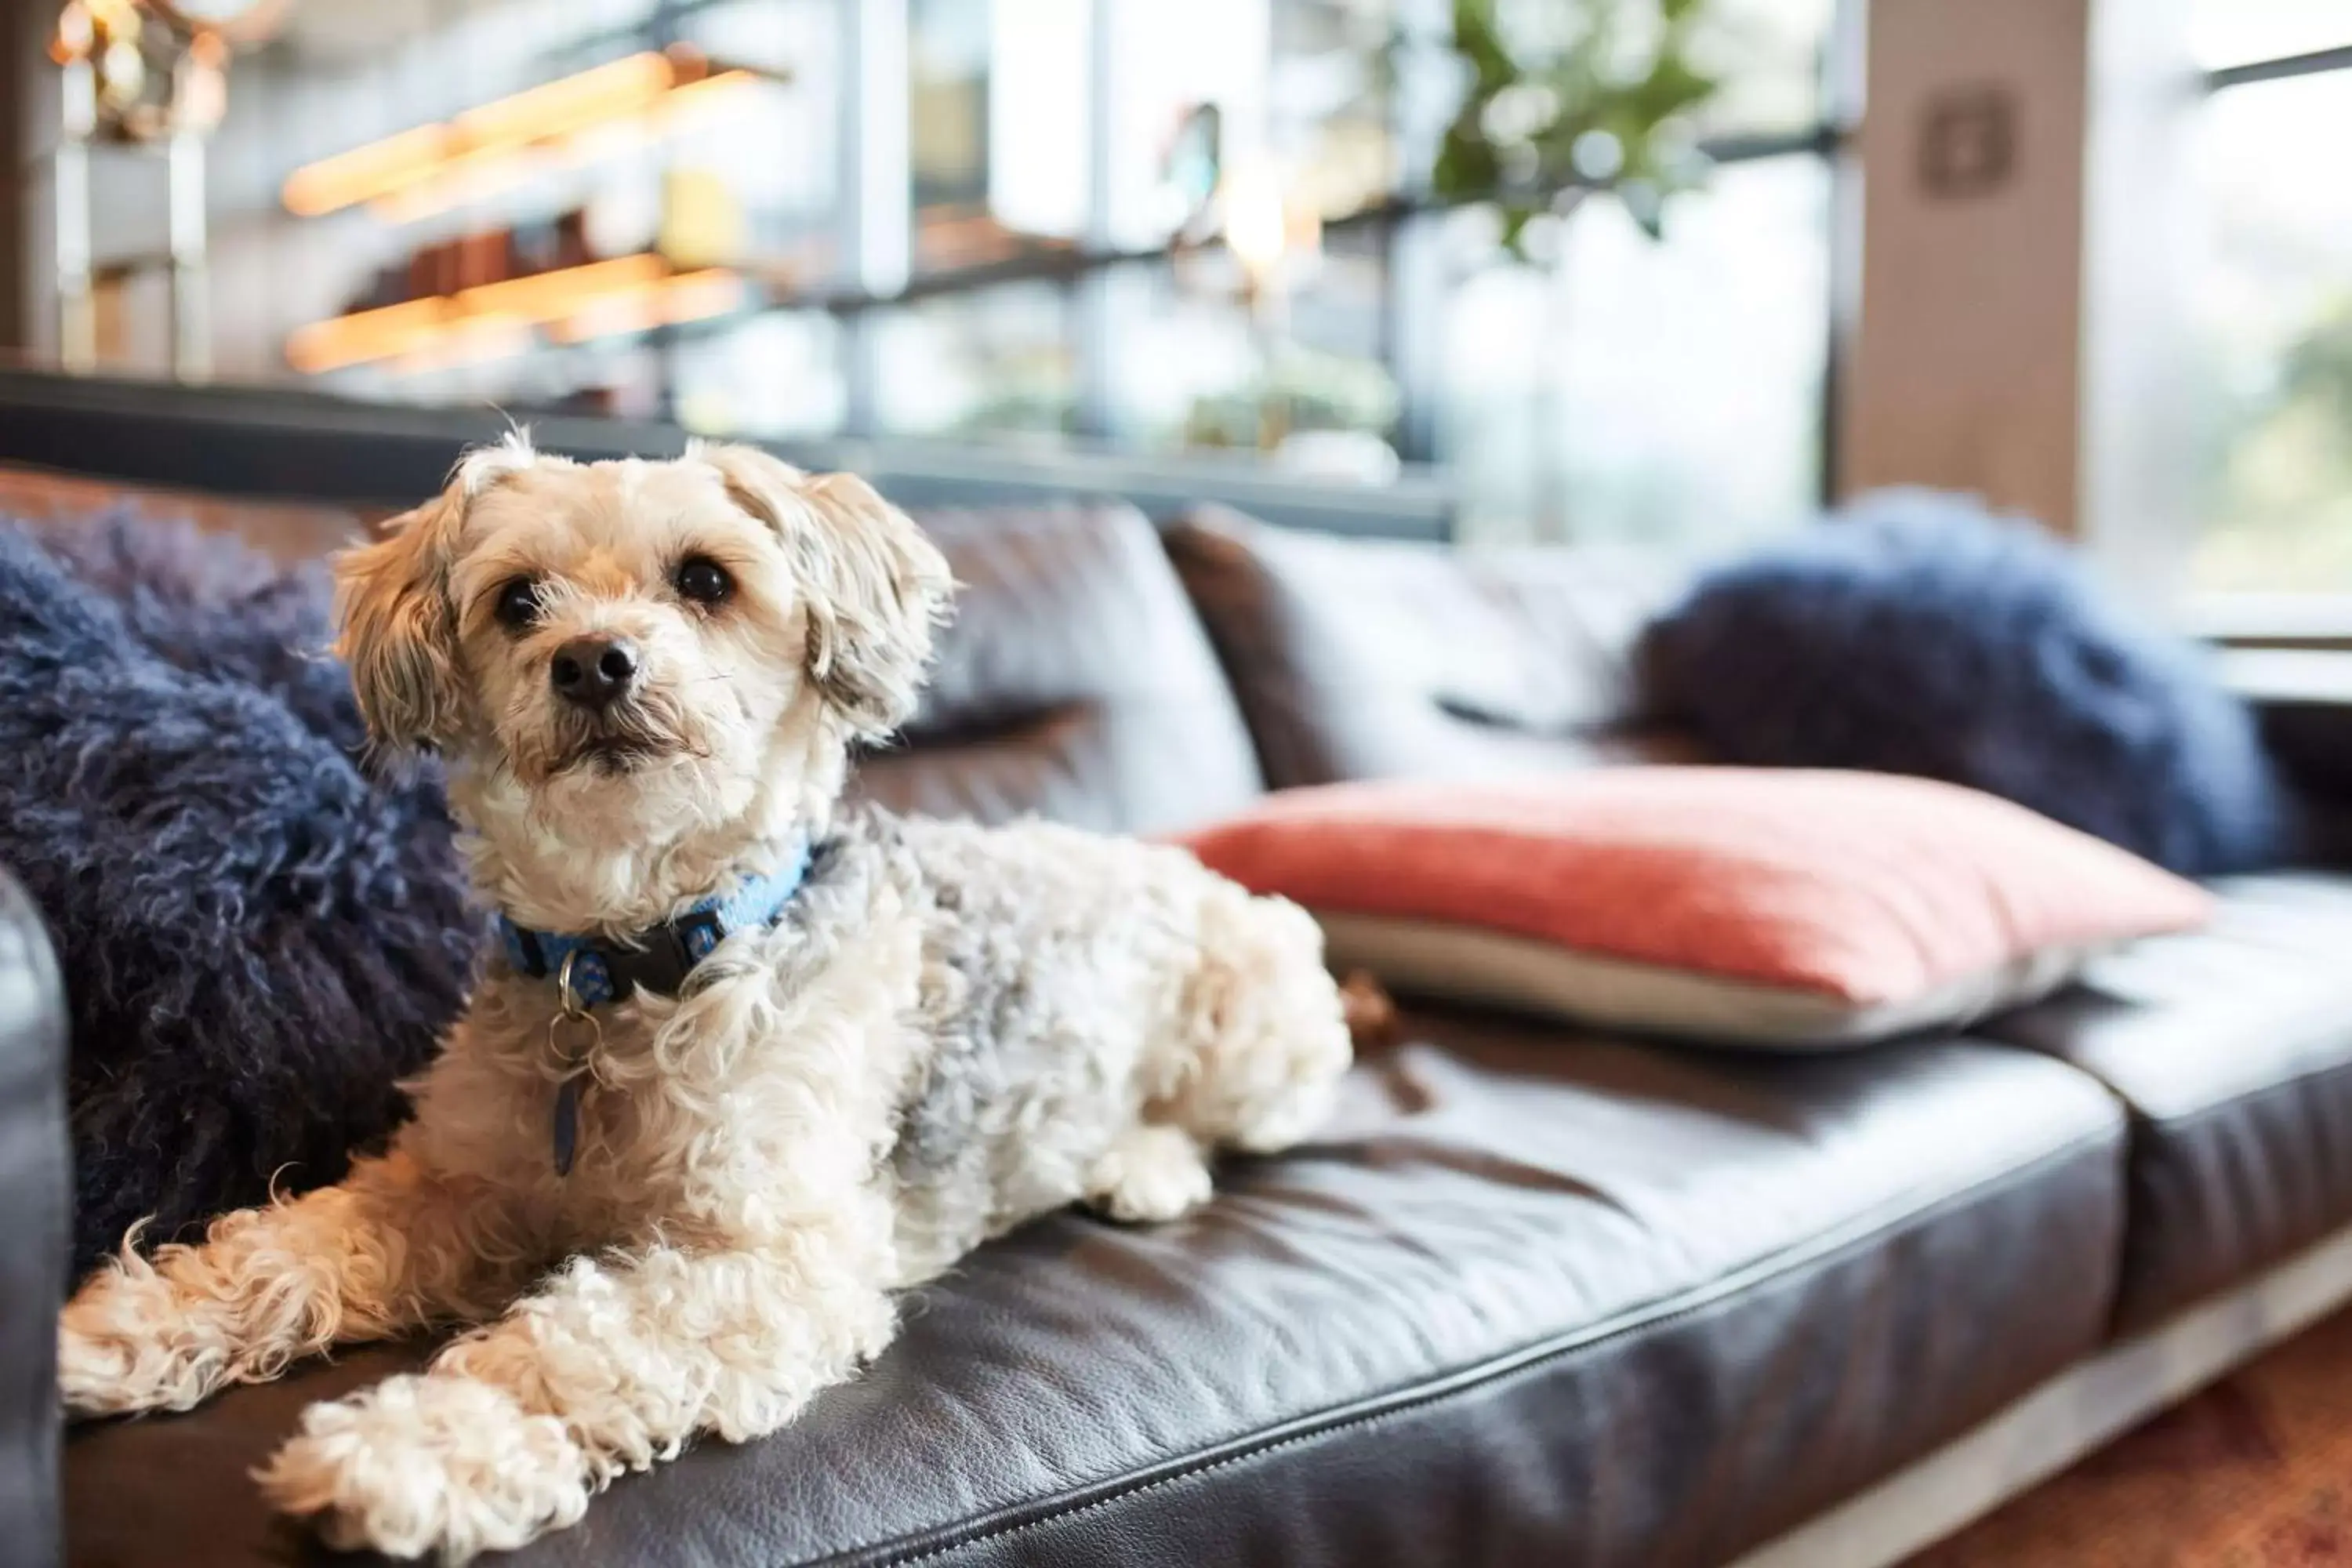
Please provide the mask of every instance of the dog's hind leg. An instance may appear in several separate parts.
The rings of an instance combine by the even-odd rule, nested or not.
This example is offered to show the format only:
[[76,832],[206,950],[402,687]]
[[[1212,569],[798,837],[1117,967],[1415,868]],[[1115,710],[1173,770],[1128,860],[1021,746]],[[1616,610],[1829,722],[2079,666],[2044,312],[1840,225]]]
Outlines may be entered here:
[[618,1474],[671,1458],[698,1431],[742,1441],[782,1426],[822,1388],[845,1380],[891,1338],[895,1312],[884,1286],[891,1271],[887,1215],[860,1211],[853,1222],[809,1226],[746,1249],[688,1249],[663,1245],[570,1262],[499,1321],[453,1342],[423,1374],[399,1376],[341,1401],[311,1406],[299,1431],[260,1475],[265,1490],[280,1510],[314,1519],[330,1545],[461,1560],[482,1550],[511,1548],[581,1517],[592,1494]]
[[344,1182],[293,1200],[222,1216],[201,1245],[165,1245],[149,1262],[130,1247],[94,1272],[64,1310],[60,1321],[59,1384],[68,1411],[86,1415],[190,1407],[224,1384],[274,1379],[292,1362],[343,1341],[375,1339],[432,1321],[474,1320],[496,1312],[537,1262],[516,1241],[499,1193],[476,1184],[458,1189],[424,1173],[406,1154],[357,1162]]
[[1145,1110],[1148,1120],[1181,1126],[1202,1144],[1269,1153],[1309,1137],[1330,1113],[1339,1082],[1352,1057],[1349,1032],[1339,987],[1324,967],[1321,931],[1303,910],[1282,900],[1257,898],[1222,879],[1207,894],[1202,918],[1198,966],[1174,1039],[1160,1054],[1163,1087]]

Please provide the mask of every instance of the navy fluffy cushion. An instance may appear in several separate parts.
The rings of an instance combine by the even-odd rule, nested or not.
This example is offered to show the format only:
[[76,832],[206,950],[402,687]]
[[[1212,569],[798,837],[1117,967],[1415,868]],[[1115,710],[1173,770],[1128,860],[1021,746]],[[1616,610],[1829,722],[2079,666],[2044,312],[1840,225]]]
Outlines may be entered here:
[[1853,768],[1936,777],[2006,797],[2188,875],[2206,875],[2262,867],[2284,852],[2284,799],[2246,707],[2218,686],[2199,650],[2184,640],[2138,625],[2097,590],[2072,553],[2032,524],[1994,517],[1970,500],[1916,490],[1869,496],[1825,524],[1702,579],[1685,601],[1647,629],[1639,658],[1649,707],[1689,727],[1721,761],[1753,765]]
[[394,1080],[421,1068],[463,997],[481,929],[467,905],[437,782],[372,780],[357,763],[362,731],[341,667],[317,653],[327,638],[328,585],[318,568],[286,573],[233,541],[117,521],[55,533],[0,521],[0,857],[24,881],[52,929],[73,1015],[69,1082],[77,1191],[74,1263],[85,1268],[143,1216],[155,1216],[148,1240],[165,1239],[221,1211],[337,1180],[352,1148],[379,1144],[407,1110]]

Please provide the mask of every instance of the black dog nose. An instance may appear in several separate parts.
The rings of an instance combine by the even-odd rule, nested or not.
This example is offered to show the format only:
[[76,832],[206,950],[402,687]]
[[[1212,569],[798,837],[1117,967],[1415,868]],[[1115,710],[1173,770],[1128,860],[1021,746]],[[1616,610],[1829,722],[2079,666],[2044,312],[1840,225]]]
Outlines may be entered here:
[[640,668],[635,647],[625,638],[583,637],[566,642],[556,652],[551,664],[551,679],[555,691],[562,698],[593,710],[602,710],[629,690]]

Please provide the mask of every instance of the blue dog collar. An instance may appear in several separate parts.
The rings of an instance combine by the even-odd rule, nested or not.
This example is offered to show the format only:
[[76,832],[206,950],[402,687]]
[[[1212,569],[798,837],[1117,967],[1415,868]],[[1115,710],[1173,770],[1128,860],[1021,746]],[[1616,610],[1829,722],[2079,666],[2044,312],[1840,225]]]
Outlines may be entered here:
[[536,978],[558,975],[569,958],[571,991],[579,1006],[591,1008],[621,999],[637,988],[674,996],[692,969],[729,935],[743,930],[773,925],[804,882],[811,859],[810,846],[804,837],[791,847],[774,871],[743,879],[728,897],[702,900],[669,920],[618,940],[532,931],[499,915],[497,924],[507,961],[518,973]]

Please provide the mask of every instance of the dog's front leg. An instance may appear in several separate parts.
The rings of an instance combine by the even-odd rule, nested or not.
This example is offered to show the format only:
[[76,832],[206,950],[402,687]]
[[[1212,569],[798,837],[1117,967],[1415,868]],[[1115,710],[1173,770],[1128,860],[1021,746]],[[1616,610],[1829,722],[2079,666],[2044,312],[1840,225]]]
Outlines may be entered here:
[[149,1263],[129,1248],[91,1275],[64,1310],[60,1324],[59,1383],[68,1410],[87,1415],[189,1408],[226,1384],[273,1379],[293,1361],[341,1342],[379,1338],[431,1321],[478,1321],[502,1307],[531,1266],[504,1195],[484,1184],[446,1182],[424,1173],[407,1154],[357,1161],[344,1182],[289,1202],[234,1213],[215,1221],[202,1245],[166,1244]]
[[511,1548],[581,1517],[592,1494],[617,1475],[673,1456],[698,1431],[740,1441],[780,1428],[823,1388],[844,1380],[887,1342],[893,1327],[885,1215],[879,1232],[845,1225],[809,1226],[752,1247],[697,1248],[660,1246],[572,1261],[496,1323],[455,1342],[424,1372],[306,1411],[302,1427],[260,1476],[278,1509],[314,1519],[329,1544],[460,1560],[482,1550]]

